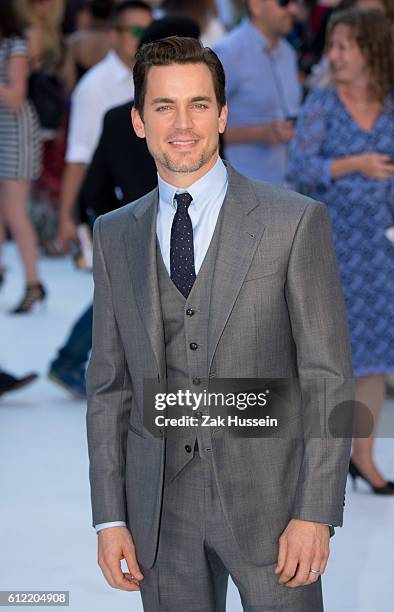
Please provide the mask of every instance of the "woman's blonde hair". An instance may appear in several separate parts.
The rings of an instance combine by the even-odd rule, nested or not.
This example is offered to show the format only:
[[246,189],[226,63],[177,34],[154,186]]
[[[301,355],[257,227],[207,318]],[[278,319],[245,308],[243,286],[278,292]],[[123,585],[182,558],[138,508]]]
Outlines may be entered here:
[[43,54],[47,54],[60,60],[61,54],[61,26],[65,8],[65,0],[52,0],[53,6],[48,13],[48,18],[44,20],[38,18],[34,12],[32,0],[17,0],[18,7],[21,18],[27,27],[33,26],[40,30],[42,34]]

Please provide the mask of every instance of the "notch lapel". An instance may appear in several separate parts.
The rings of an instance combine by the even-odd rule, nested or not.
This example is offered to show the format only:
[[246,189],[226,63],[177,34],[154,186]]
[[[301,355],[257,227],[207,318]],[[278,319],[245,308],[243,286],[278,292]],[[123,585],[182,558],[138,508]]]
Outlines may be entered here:
[[164,333],[157,272],[156,253],[156,224],[158,201],[158,187],[145,197],[143,201],[136,206],[131,217],[131,226],[127,227],[123,235],[125,244],[128,263],[134,294],[143,323],[154,353],[161,380],[166,376]]
[[262,222],[261,208],[252,187],[247,179],[238,173],[230,166],[226,164],[228,172],[228,189],[223,205],[223,215],[213,279],[209,318],[208,353],[208,375],[210,370],[214,354],[218,343],[250,265],[257,247],[263,235],[265,228]]

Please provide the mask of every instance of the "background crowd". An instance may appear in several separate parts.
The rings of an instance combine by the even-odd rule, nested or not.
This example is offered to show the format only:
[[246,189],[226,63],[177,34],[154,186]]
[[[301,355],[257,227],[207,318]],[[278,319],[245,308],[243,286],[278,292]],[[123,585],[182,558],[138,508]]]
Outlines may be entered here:
[[[135,53],[140,45],[170,35],[195,36],[214,49],[225,67],[229,121],[221,145],[222,155],[243,175],[299,191],[325,203],[331,214],[334,240],[348,312],[357,400],[370,409],[376,425],[394,367],[394,0],[166,0],[160,1],[70,0],[0,0],[0,248],[7,238],[16,243],[26,279],[25,293],[9,314],[26,316],[47,299],[47,291],[39,270],[38,257],[73,257],[77,267],[91,268],[91,228],[96,217],[148,193],[157,183],[156,169],[144,142],[136,137],[129,123],[133,97],[132,71]],[[49,378],[77,397],[85,398],[85,369],[91,347],[92,306],[88,307],[74,324],[65,343],[51,360]],[[368,437],[355,437],[350,472],[353,479],[364,478],[375,493],[393,495],[394,484],[381,473],[373,458],[374,432]],[[33,382],[34,375],[18,378],[7,372],[0,372],[0,394]],[[0,286],[9,273],[2,263],[0,251]]]

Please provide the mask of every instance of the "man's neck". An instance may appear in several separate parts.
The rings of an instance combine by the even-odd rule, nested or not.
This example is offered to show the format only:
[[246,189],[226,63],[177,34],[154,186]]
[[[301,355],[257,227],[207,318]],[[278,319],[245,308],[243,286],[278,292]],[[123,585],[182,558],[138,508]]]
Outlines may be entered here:
[[117,57],[128,69],[132,70],[134,66],[134,60],[124,56],[121,54],[120,54],[118,50],[114,49],[114,51]]
[[162,166],[157,165],[157,170],[160,177],[163,180],[174,187],[181,189],[186,189],[204,176],[213,168],[217,161],[219,156],[217,152],[209,161],[209,162],[197,171],[190,173],[173,172]]
[[277,34],[268,28],[266,24],[263,21],[251,19],[252,22],[256,29],[262,33],[266,38],[268,43],[268,47],[270,51],[277,47],[281,37]]

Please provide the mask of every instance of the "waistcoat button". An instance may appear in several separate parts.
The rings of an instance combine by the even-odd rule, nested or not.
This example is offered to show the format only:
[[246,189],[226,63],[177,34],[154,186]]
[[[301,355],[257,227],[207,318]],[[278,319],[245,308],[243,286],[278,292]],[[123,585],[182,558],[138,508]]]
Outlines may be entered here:
[[192,342],[191,344],[190,342],[190,346],[189,344],[191,350],[197,350],[198,346],[198,344],[194,342]]
[[190,445],[185,445],[185,448],[186,452],[190,453],[192,449]]
[[191,308],[188,308],[186,311],[186,315],[191,316],[193,316],[195,314],[195,310]]

